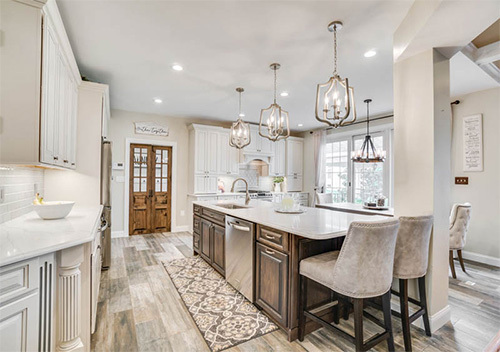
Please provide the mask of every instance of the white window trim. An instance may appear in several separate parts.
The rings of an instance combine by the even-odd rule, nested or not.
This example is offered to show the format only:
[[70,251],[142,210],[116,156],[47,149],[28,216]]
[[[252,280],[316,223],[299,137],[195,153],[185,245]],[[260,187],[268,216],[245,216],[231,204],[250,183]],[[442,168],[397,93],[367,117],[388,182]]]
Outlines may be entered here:
[[[384,170],[384,186],[383,184],[384,195],[389,199],[389,206],[393,207],[394,195],[394,167],[393,163],[394,159],[393,152],[393,135],[394,127],[393,123],[387,123],[374,126],[370,126],[370,134],[378,134],[382,133],[384,137],[384,148],[387,152],[388,157],[386,158]],[[347,131],[338,131],[328,134],[326,139],[326,143],[342,141],[348,140],[348,150],[353,151],[354,139],[357,137],[366,135],[366,127],[361,127]],[[349,181],[348,186],[348,202],[353,202],[354,198],[354,165],[352,161],[350,161],[350,153],[348,156],[349,159],[348,176]]]

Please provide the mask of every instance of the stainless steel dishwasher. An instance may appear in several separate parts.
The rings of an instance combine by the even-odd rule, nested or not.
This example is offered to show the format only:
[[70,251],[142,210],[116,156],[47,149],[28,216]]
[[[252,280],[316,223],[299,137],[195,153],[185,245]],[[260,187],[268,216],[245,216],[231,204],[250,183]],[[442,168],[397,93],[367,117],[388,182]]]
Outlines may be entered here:
[[226,216],[225,245],[225,258],[226,270],[225,268],[226,279],[232,286],[242,294],[251,302],[253,302],[253,272],[254,250],[254,224],[234,217]]

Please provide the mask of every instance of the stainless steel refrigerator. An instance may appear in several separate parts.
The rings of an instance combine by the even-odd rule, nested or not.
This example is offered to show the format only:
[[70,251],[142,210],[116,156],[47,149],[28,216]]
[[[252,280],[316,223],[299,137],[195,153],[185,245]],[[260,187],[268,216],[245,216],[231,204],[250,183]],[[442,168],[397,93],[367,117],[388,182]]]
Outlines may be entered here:
[[105,269],[109,268],[111,261],[111,185],[112,163],[112,148],[111,142],[103,139],[102,143],[101,154],[101,204],[104,206],[103,211],[103,221],[108,226],[104,226],[104,230],[102,233],[102,246],[103,252],[102,268]]

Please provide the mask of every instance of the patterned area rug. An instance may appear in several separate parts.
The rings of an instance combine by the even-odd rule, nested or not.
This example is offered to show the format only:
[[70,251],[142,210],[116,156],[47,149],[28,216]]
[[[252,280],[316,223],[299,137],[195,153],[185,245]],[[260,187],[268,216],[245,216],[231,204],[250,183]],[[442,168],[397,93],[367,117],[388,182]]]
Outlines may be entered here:
[[278,329],[277,325],[272,322],[242,295],[226,282],[224,278],[199,257],[172,260],[163,264],[205,340],[212,351],[219,351],[229,348]]

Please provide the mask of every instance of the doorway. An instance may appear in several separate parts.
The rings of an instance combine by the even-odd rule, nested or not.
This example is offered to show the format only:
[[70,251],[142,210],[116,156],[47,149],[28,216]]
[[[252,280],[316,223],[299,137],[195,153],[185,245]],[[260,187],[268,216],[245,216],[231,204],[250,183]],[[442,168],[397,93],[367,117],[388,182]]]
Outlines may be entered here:
[[129,163],[130,167],[129,180],[129,235],[145,234],[171,231],[171,220],[172,208],[171,204],[172,196],[172,147],[143,144],[130,144],[130,158]]

